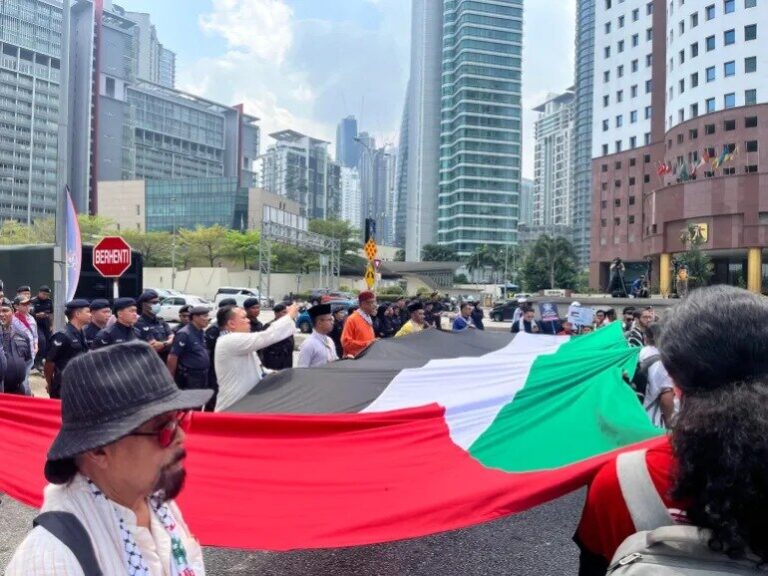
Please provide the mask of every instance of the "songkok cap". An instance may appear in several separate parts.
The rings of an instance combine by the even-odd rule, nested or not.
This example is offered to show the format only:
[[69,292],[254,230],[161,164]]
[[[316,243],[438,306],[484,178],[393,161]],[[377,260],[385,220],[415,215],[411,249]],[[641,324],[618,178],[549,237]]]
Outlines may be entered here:
[[361,304],[367,301],[374,300],[376,297],[374,293],[370,291],[364,291],[359,293],[358,298],[358,302]]
[[308,310],[308,314],[313,321],[317,319],[318,316],[327,315],[331,315],[332,309],[330,304],[320,304],[314,306]]
[[423,302],[417,301],[409,304],[407,308],[410,314],[411,313],[416,312],[416,311],[425,309],[424,308]]
[[87,300],[83,299],[73,299],[65,304],[65,310],[70,311],[86,308],[90,308],[90,304]]
[[144,291],[136,300],[137,305],[142,303],[157,299],[159,298],[159,294],[154,290],[149,289]]
[[110,307],[108,300],[104,299],[94,299],[90,304],[91,311],[96,311],[105,309]]
[[128,297],[121,297],[123,298],[117,298],[114,302],[114,306],[115,312],[119,311],[126,308],[137,305],[136,301],[132,298]]
[[16,291],[17,293],[24,292],[31,292],[31,289],[29,285],[23,285],[19,287],[18,287]]
[[143,424],[162,414],[201,407],[212,397],[213,390],[179,390],[158,354],[145,342],[137,341],[115,345],[78,356],[68,364],[62,375],[61,428],[48,453],[44,471],[47,480],[53,483],[64,483],[74,466],[74,457],[124,438]]
[[261,304],[259,299],[255,297],[252,297],[248,298],[244,301],[243,308],[246,309],[250,308],[254,306],[260,306],[260,303]]

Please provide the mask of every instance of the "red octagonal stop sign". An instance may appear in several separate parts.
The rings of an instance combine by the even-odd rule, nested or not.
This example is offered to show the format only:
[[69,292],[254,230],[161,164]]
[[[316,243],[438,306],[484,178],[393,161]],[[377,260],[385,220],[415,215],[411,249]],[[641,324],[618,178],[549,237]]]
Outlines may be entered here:
[[115,278],[121,276],[131,266],[131,257],[132,253],[130,245],[123,238],[116,236],[102,238],[93,248],[93,263],[94,267],[102,276]]

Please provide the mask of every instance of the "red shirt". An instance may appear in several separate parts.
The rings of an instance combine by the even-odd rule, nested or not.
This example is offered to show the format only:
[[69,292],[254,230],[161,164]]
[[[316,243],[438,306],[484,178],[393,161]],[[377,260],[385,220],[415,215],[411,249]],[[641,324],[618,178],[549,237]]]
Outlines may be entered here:
[[[601,556],[609,563],[620,544],[629,536],[636,532],[629,512],[621,492],[615,459],[604,466],[595,477],[589,488],[584,510],[577,532],[577,538],[581,546],[592,552]],[[672,486],[675,462],[670,442],[666,442],[657,447],[649,449],[646,455],[646,461],[653,483],[672,516],[678,518],[681,514],[682,506],[669,496]]]

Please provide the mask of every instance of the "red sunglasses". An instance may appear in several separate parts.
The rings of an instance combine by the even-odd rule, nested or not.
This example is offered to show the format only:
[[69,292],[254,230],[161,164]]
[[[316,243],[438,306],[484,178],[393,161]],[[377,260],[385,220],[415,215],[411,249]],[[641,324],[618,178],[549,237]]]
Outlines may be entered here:
[[190,420],[189,415],[189,411],[182,411],[177,413],[175,417],[170,420],[157,430],[152,432],[132,432],[127,436],[137,436],[156,437],[161,448],[168,448],[176,437],[177,429],[181,428],[185,432],[189,430]]

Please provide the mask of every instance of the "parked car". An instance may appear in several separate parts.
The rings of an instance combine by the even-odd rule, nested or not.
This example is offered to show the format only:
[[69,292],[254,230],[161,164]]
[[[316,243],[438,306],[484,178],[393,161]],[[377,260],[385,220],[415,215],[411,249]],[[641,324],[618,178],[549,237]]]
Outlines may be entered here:
[[493,307],[489,313],[491,320],[496,322],[507,321],[511,321],[513,317],[514,313],[518,306],[518,302],[514,300],[508,300],[508,301],[497,304]]
[[[309,334],[312,330],[311,318],[308,311],[309,307],[302,307],[296,321],[296,326],[302,333]],[[353,300],[339,300],[328,302],[332,305],[332,309],[336,310],[339,307],[343,307],[348,310],[358,305],[357,301]]]
[[175,296],[161,300],[158,316],[168,322],[179,322],[179,311],[182,307],[187,305],[196,306],[206,306],[213,309],[213,303],[206,299],[197,296],[187,295]]
[[184,296],[184,294],[176,290],[171,289],[159,288],[154,288],[148,287],[144,290],[153,290],[157,293],[161,300],[172,297],[177,296]]
[[234,298],[238,306],[242,307],[245,301],[250,298],[259,298],[262,308],[271,308],[275,303],[270,299],[261,295],[258,289],[243,287],[220,287],[215,295],[214,302],[217,305],[222,300],[226,298]]

